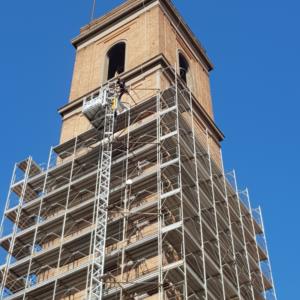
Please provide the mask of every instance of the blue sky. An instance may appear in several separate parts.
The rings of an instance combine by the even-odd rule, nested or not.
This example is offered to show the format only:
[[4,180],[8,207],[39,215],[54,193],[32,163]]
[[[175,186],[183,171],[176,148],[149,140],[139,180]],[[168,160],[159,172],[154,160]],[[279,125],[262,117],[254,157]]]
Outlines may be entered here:
[[[253,205],[262,206],[278,295],[278,299],[289,300],[299,298],[299,256],[300,251],[299,228],[300,145],[299,134],[300,84],[299,80],[300,60],[299,17],[300,3],[296,0],[260,0],[244,1],[236,0],[226,1],[174,0],[175,4],[206,49],[215,66],[211,76],[212,90],[216,122],[226,135],[223,145],[225,165],[227,170],[236,169],[241,187],[249,186]],[[63,0],[40,1],[36,0],[22,1],[0,1],[0,34],[1,38],[0,57],[1,114],[0,121],[0,206],[2,211],[14,162],[31,154],[38,163],[46,161],[50,146],[58,143],[60,120],[56,110],[67,102],[73,66],[74,51],[69,42],[89,20],[91,4],[92,0]],[[116,0],[98,1],[95,15],[99,16],[121,2]]]

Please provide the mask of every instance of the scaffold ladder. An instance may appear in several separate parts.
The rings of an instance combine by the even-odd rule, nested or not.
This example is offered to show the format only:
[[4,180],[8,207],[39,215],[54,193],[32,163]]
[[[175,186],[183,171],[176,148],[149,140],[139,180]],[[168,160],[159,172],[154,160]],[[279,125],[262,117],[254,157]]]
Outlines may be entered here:
[[[104,118],[103,138],[101,143],[98,163],[97,178],[95,197],[94,225],[95,227],[94,234],[92,238],[92,259],[90,269],[90,279],[88,293],[88,300],[98,300],[102,299],[105,256],[105,247],[106,241],[107,221],[108,217],[107,210],[109,198],[111,173],[112,153],[112,146],[115,118],[115,105],[116,99],[115,84],[111,83],[105,88],[105,92],[101,92],[100,94],[102,98],[99,98],[99,109],[103,110]],[[83,109],[83,113],[88,117],[89,116],[88,109]],[[86,102],[86,107],[88,107],[90,103]]]

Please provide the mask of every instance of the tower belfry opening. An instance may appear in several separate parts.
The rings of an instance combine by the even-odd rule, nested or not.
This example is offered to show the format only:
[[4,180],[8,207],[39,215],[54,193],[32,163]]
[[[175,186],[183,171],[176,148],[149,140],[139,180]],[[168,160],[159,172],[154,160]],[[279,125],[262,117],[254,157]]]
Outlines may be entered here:
[[125,68],[125,59],[126,45],[124,42],[120,42],[112,47],[108,52],[107,54],[108,70],[107,80],[109,80],[116,76],[116,74],[120,74],[124,72]]
[[[224,168],[221,146],[224,136],[214,121],[208,76],[213,67],[206,53],[169,0],[131,0],[124,3],[111,12],[81,29],[80,33],[72,42],[76,51],[76,59],[68,104],[58,109],[62,119],[60,143],[51,148],[46,166],[42,167],[30,157],[15,165],[2,220],[0,245],[7,254],[0,267],[1,288],[0,299],[11,300],[39,299],[48,300],[228,300],[277,300],[273,279],[261,209],[251,207],[248,189],[238,187],[235,171],[227,172]],[[122,113],[116,113],[121,100]]]
[[182,53],[179,53],[179,69],[180,77],[187,85],[187,80],[190,67],[188,62]]

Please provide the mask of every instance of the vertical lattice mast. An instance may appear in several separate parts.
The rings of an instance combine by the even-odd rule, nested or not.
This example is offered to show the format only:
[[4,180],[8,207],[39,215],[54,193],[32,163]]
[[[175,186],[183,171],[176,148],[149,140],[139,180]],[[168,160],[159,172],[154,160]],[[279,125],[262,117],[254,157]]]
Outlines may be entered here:
[[110,188],[111,169],[112,157],[112,143],[114,130],[115,116],[115,86],[111,82],[108,86],[100,90],[99,94],[84,101],[83,112],[95,127],[99,129],[104,121],[103,134],[103,139],[100,148],[97,175],[97,183],[95,197],[94,226],[95,225],[94,234],[91,240],[92,242],[92,259],[90,271],[90,281],[88,293],[88,299],[94,300],[98,299],[102,299],[103,287],[103,281],[105,257],[105,247],[108,215],[107,210]]

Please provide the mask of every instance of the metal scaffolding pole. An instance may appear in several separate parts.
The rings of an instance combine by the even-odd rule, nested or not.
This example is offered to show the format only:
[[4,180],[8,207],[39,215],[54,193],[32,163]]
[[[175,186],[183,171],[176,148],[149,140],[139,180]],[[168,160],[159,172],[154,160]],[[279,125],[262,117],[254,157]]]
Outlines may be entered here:
[[[178,148],[178,170],[179,174],[178,175],[179,185],[180,193],[179,191],[180,199],[181,212],[182,226],[182,235],[183,253],[183,258],[184,266],[183,264],[184,272],[184,299],[188,300],[188,293],[187,272],[186,250],[185,237],[185,216],[183,200],[182,173],[182,168],[181,147],[180,142],[181,136],[179,118],[180,113],[179,112],[179,100],[178,79],[177,72],[175,71],[175,97],[176,117],[177,138]],[[175,65],[175,70],[178,68]]]
[[123,298],[123,292],[122,283],[126,280],[124,280],[125,258],[126,253],[125,252],[125,248],[127,237],[127,231],[128,223],[129,211],[128,202],[130,194],[131,187],[131,183],[128,179],[128,174],[129,164],[128,160],[130,151],[130,122],[131,124],[130,115],[130,111],[129,109],[128,115],[127,128],[126,149],[125,173],[125,188],[123,212],[123,228],[122,237],[123,245],[121,257],[121,280],[120,287],[121,285],[120,298],[118,299],[122,300]]
[[[65,235],[65,229],[67,221],[67,218],[68,208],[70,196],[72,184],[74,167],[76,156],[78,138],[76,136],[74,144],[74,148],[72,157],[72,161],[70,173],[69,178],[68,189],[67,193],[66,202],[64,210],[64,214],[63,223],[60,241],[59,252],[56,269],[59,273],[59,270],[61,266],[61,261],[62,251]],[[58,279],[55,279],[52,297],[52,300],[55,300],[56,296],[56,292],[58,283]]]
[[239,195],[239,191],[238,187],[237,182],[235,171],[233,171],[234,185],[237,200],[238,204],[239,215],[240,221],[241,231],[242,229],[243,243],[244,253],[246,260],[248,276],[249,278],[248,287],[250,287],[251,295],[252,299],[255,300],[252,275],[250,267],[249,256],[246,238],[245,233],[245,229],[244,218],[242,213],[241,202]]
[[18,230],[19,222],[21,214],[23,207],[23,203],[25,199],[26,194],[27,182],[29,177],[31,166],[32,161],[32,157],[27,158],[27,164],[25,174],[23,181],[23,184],[21,193],[19,201],[17,213],[17,217],[13,227],[13,231],[12,236],[9,247],[9,249],[6,261],[2,279],[1,290],[1,294],[0,299],[3,299],[4,295],[6,281],[9,270],[9,268],[13,254],[13,252],[15,244],[16,235]]
[[[260,217],[263,234],[264,244],[265,242],[265,248],[267,256],[267,264],[269,271],[271,282],[272,287],[270,291],[267,291],[267,295],[266,299],[269,300],[277,300],[277,295],[273,277],[272,270],[269,253],[266,236],[265,232],[265,228],[262,214],[262,210],[260,206],[259,205],[258,211],[259,209],[259,215]],[[270,294],[270,298],[269,296],[268,294]]]
[[224,279],[223,266],[222,259],[220,242],[219,229],[217,211],[215,195],[214,186],[213,174],[212,167],[210,144],[210,139],[208,130],[206,130],[207,153],[208,154],[209,170],[210,182],[212,194],[213,206],[215,223],[217,242],[218,253],[219,261],[219,267],[220,277],[222,289],[222,300],[226,300],[226,295],[224,283]]
[[235,248],[233,235],[232,222],[230,214],[229,201],[228,199],[227,184],[225,173],[223,157],[222,150],[220,149],[221,168],[224,185],[225,196],[226,206],[228,216],[229,224],[230,237],[231,241],[232,253],[234,261],[234,267],[236,279],[236,286],[238,291],[238,295],[239,299],[242,299],[241,295],[240,286],[239,274],[237,264],[236,250]]
[[157,186],[158,208],[157,206],[158,214],[158,254],[159,258],[158,269],[158,282],[159,300],[163,300],[164,296],[163,277],[163,262],[162,257],[163,253],[162,248],[162,224],[163,220],[162,209],[162,199],[161,176],[161,150],[162,144],[161,133],[162,135],[161,128],[161,106],[160,99],[161,95],[160,91],[156,97],[156,103],[157,125]]
[[198,210],[199,225],[201,244],[201,254],[203,265],[203,276],[204,286],[205,300],[208,300],[208,291],[207,280],[206,263],[205,252],[204,239],[203,224],[202,211],[202,207],[200,191],[199,174],[198,170],[197,153],[196,145],[194,116],[193,101],[191,91],[189,91],[189,106],[191,118],[192,128],[193,148],[194,162],[195,166],[196,188],[197,192]]
[[256,255],[257,260],[259,268],[259,276],[261,285],[263,292],[264,299],[266,299],[266,289],[264,281],[263,274],[260,262],[259,248],[256,239],[256,233],[254,221],[253,213],[252,211],[250,198],[248,189],[246,189],[245,192],[246,200],[248,204],[248,208],[250,213],[252,229],[253,234],[254,238]]
[[9,188],[8,194],[6,200],[6,202],[3,214],[1,221],[0,238],[2,238],[4,234],[5,221],[6,217],[6,212],[9,208],[10,204],[10,200],[11,192],[12,192],[11,188],[15,180],[15,176],[17,165],[18,164],[14,164],[14,168],[12,174],[10,183]]
[[37,238],[39,226],[41,222],[40,218],[41,218],[42,205],[43,205],[44,198],[46,191],[46,187],[50,165],[51,161],[52,147],[51,147],[48,159],[47,167],[43,184],[42,194],[42,198],[39,205],[38,214],[36,221],[35,227],[33,240],[32,244],[30,257],[26,279],[24,291],[23,300],[26,300],[26,291],[28,287],[28,284],[30,284],[30,278],[32,263],[33,257],[36,250],[35,246]]

